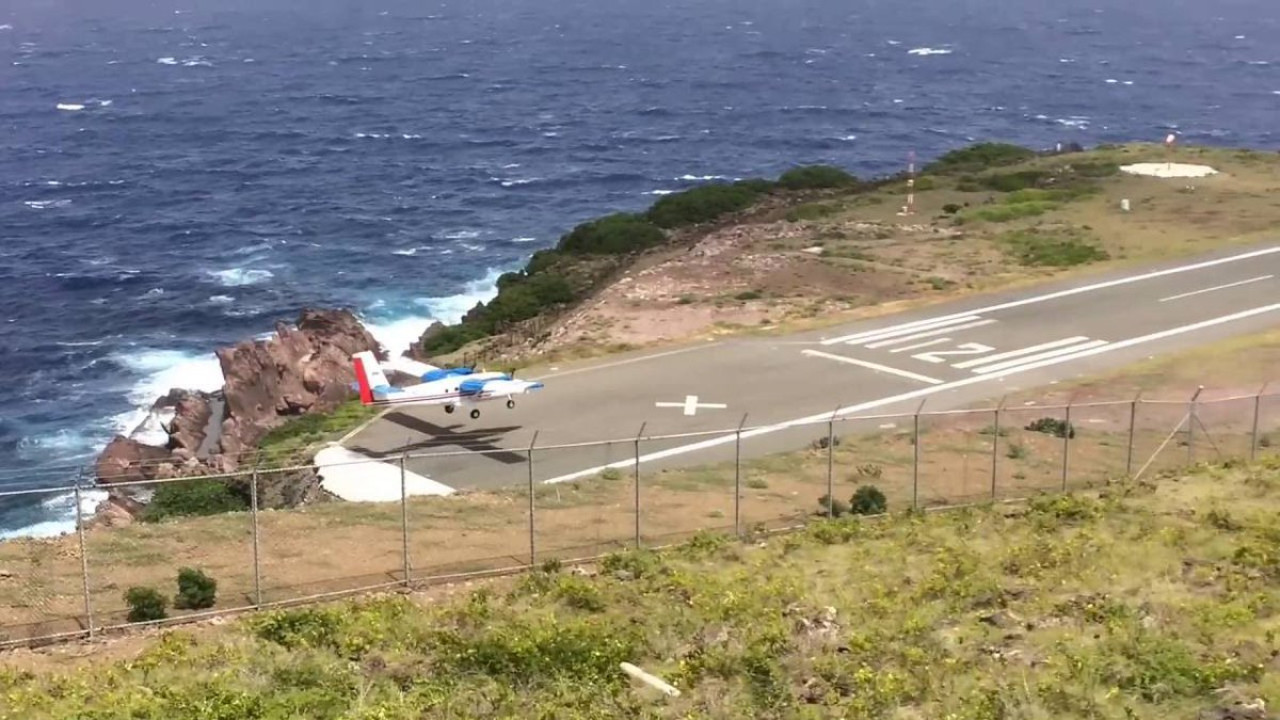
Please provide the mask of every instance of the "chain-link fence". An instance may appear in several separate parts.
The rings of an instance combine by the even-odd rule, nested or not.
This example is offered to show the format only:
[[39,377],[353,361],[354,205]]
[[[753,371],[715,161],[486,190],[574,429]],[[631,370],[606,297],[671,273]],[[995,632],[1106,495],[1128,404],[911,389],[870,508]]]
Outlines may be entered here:
[[[0,513],[66,513],[68,531],[54,537],[0,539],[0,646],[83,636],[144,621],[140,587],[158,592],[169,621],[302,602],[383,588],[411,587],[593,558],[617,549],[668,545],[709,529],[741,536],[800,525],[812,517],[1010,499],[1176,470],[1194,463],[1254,459],[1280,441],[1280,396],[1264,388],[1251,394],[1201,390],[1182,398],[1141,396],[1112,402],[1041,404],[1000,402],[989,407],[898,415],[841,417],[798,424],[750,425],[678,436],[645,434],[643,427],[632,439],[570,444],[538,443],[508,448],[453,438],[463,449],[436,451],[429,447],[348,462],[248,470],[214,477],[130,480],[103,486],[72,485],[0,492]],[[184,589],[182,577],[196,571],[217,582],[211,597]],[[430,479],[470,474],[467,488],[447,487]],[[325,486],[341,474],[341,492]],[[697,453],[675,452],[692,444]]]

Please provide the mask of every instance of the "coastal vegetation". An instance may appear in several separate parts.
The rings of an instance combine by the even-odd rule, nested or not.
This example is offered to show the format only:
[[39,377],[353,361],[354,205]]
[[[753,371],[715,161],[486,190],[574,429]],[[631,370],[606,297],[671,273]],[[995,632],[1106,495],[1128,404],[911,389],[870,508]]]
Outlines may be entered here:
[[[553,247],[535,252],[524,268],[500,278],[497,297],[472,309],[457,325],[429,329],[414,350],[418,357],[448,363],[461,357],[522,365],[764,327],[777,331],[850,320],[905,301],[936,301],[1061,274],[1206,250],[1259,238],[1278,218],[1266,194],[1280,186],[1280,162],[1265,153],[1187,146],[1171,153],[1155,145],[1066,146],[1042,151],[1000,142],[984,142],[947,152],[917,168],[913,183],[915,212],[906,215],[907,173],[865,180],[833,166],[797,167],[775,178],[708,183],[660,198],[645,211],[617,213],[578,224]],[[1192,182],[1127,176],[1120,165],[1167,158],[1213,165],[1221,174]],[[661,337],[637,328],[663,327]],[[1132,211],[1121,210],[1121,200],[1131,200]]]
[[[932,514],[893,508],[868,489],[854,495],[868,512],[814,519],[800,532],[740,542],[706,531],[667,551],[620,550],[584,567],[550,562],[524,576],[480,582],[450,593],[399,594],[263,613],[216,626],[169,629],[138,638],[125,650],[32,658],[0,668],[0,718],[39,720],[69,717],[191,720],[213,718],[646,718],[921,717],[954,718],[1264,718],[1279,701],[1280,535],[1280,464],[1273,457],[1254,465],[1207,465],[1148,481],[1111,483],[1101,490],[1041,496],[1022,504],[984,504]],[[680,691],[673,697],[631,679],[621,664],[634,664]],[[212,587],[188,572],[185,603],[200,604]],[[161,613],[168,598],[138,591],[139,612]]]

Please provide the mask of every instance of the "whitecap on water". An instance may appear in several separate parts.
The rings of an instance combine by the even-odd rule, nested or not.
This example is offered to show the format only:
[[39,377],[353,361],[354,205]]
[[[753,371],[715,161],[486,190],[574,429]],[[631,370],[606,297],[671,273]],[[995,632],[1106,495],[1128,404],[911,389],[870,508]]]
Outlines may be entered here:
[[251,285],[275,277],[270,270],[237,268],[231,268],[226,270],[210,271],[210,275],[215,278],[223,285],[229,287]]
[[942,48],[921,47],[908,50],[908,54],[920,56],[939,55],[947,55],[952,54],[953,50]]
[[399,356],[434,322],[438,321],[447,324],[454,324],[460,321],[463,315],[478,303],[490,301],[495,295],[497,279],[504,271],[490,267],[484,277],[465,284],[462,292],[450,296],[414,299],[413,304],[424,309],[426,314],[377,319],[361,318],[370,332],[392,355]]

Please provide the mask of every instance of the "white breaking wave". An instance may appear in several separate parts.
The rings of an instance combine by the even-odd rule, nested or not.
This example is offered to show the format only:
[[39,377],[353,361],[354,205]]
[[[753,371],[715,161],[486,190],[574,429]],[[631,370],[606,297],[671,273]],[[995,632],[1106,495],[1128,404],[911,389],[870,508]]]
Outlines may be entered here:
[[466,284],[462,292],[450,296],[416,299],[413,303],[427,311],[426,315],[403,317],[383,321],[361,320],[370,332],[391,355],[398,356],[408,349],[432,323],[438,321],[447,325],[457,324],[464,314],[473,308],[477,303],[487,302],[497,295],[496,281],[506,271],[490,268],[484,277]]
[[159,398],[175,388],[197,391],[211,392],[220,389],[224,382],[220,364],[213,353],[199,354],[173,350],[142,349],[136,352],[116,355],[113,359],[141,376],[128,392],[127,397],[136,409],[113,417],[113,424],[116,431],[126,435],[130,434],[147,419],[151,405]]
[[177,65],[178,61],[173,57],[162,57],[157,59],[157,63],[165,65]]
[[230,287],[255,284],[274,277],[273,273],[268,270],[236,268],[231,268],[226,270],[212,271],[209,274],[217,279],[222,285]]
[[55,106],[58,110],[69,111],[81,111],[86,107],[82,104],[74,103],[59,103]]
[[71,200],[67,199],[61,199],[57,200],[35,201],[24,201],[24,205],[36,210],[40,210],[64,207],[71,204]]
[[908,50],[908,54],[921,56],[938,55],[947,55],[952,54],[953,50],[942,48],[921,47]]

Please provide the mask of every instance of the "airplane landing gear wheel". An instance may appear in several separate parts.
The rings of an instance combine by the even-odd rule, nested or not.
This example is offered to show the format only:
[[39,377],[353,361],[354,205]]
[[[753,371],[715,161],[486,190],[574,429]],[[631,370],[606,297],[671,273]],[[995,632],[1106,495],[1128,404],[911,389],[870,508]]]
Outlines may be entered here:
[[455,408],[453,405],[447,405],[443,408],[447,414],[451,414],[454,412]]
[[515,405],[515,401],[512,399],[508,399],[506,403],[507,408],[510,409],[514,409]]
[[473,419],[478,419],[480,415],[480,413],[479,409],[473,409],[470,413],[470,417]]

